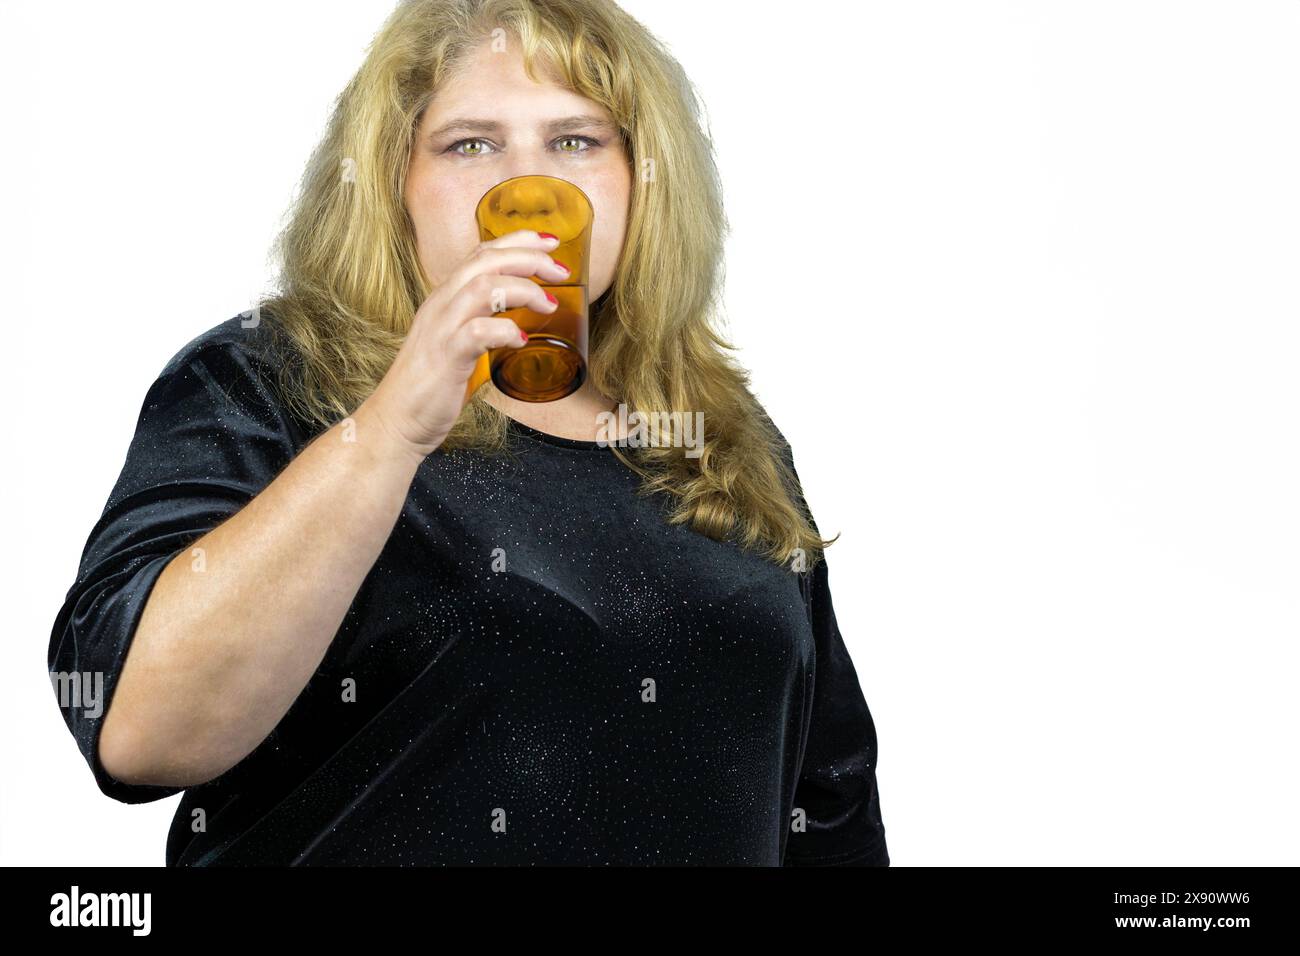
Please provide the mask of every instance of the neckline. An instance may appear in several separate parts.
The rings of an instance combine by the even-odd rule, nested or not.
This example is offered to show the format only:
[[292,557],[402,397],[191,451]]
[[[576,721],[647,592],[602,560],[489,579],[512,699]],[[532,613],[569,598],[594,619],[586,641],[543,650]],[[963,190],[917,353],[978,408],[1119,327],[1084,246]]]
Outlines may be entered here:
[[624,441],[603,443],[595,440],[586,440],[570,438],[546,433],[526,425],[506,415],[508,430],[532,440],[559,447],[579,450],[604,451],[615,446],[623,447]]

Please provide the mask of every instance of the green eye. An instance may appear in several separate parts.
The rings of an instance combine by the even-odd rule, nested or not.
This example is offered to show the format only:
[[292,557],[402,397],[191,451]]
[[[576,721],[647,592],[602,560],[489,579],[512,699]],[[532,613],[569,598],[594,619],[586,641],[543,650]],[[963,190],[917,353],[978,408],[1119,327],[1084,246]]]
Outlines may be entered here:
[[482,144],[486,141],[479,139],[465,139],[453,144],[448,148],[447,152],[457,152],[461,155],[479,155],[475,153],[465,152],[460,152],[459,147],[466,144],[473,144],[475,143]]
[[598,141],[586,136],[573,135],[564,137],[559,142],[573,141],[584,142],[588,144],[586,149],[575,149],[571,150],[565,149],[560,151],[573,152],[583,152],[589,149],[600,145]]
[[[469,138],[455,142],[447,148],[445,152],[468,157],[487,154],[488,150],[484,149],[488,144],[486,140],[479,138]],[[588,151],[601,145],[600,141],[590,137],[579,135],[569,135],[558,138],[554,143],[567,143],[571,141],[587,145],[577,148],[560,148],[559,151],[576,154]],[[474,145],[478,143],[479,151],[462,150],[461,147]]]

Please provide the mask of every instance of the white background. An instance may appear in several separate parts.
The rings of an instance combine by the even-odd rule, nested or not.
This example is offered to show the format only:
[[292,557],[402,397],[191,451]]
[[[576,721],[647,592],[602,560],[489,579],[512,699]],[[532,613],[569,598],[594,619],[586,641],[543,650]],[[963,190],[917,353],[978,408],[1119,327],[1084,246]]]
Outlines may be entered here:
[[[1300,282],[1300,4],[1292,2],[918,2],[782,3],[628,0],[622,5],[668,43],[707,103],[731,217],[726,318],[759,394],[790,441],[819,526],[842,539],[828,552],[837,616],[877,724],[882,807],[893,865],[1297,864],[1296,680],[1300,629],[1300,454],[1297,441]],[[130,807],[101,796],[57,711],[44,667],[50,628],[125,455],[145,391],[167,359],[194,336],[248,307],[275,279],[266,255],[330,109],[391,7],[390,2],[225,2],[220,9],[177,3],[6,2],[0,17],[6,331],[6,585],[0,859],[9,864],[159,864],[178,797]]]

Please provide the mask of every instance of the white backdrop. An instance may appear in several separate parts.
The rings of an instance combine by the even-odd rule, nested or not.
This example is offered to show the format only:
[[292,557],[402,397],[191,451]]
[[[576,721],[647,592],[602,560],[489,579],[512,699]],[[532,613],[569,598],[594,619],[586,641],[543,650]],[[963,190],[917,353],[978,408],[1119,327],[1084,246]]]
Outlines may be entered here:
[[[1300,281],[1300,5],[1293,2],[811,2],[793,8],[788,3],[625,0],[623,6],[665,40],[700,88],[717,146],[730,218],[727,319],[761,397],[789,439],[821,531],[843,536],[828,553],[837,616],[877,724],[882,808],[893,865],[1296,864],[1300,859],[1295,806],[1300,557],[1300,453],[1297,438]],[[178,797],[130,807],[101,796],[57,711],[44,667],[50,627],[124,458],[145,391],[168,358],[195,335],[246,308],[274,280],[266,254],[330,108],[392,3],[227,0],[219,9],[168,2],[6,2],[0,15],[7,328],[5,554],[10,621],[3,645],[0,861],[8,864],[159,864]]]

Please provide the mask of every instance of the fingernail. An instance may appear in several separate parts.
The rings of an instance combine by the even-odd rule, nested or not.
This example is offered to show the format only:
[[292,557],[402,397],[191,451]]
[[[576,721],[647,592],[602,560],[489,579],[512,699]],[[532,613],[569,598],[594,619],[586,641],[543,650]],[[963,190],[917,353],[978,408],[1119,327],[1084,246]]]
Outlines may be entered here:
[[548,291],[545,293],[546,297],[551,303],[556,304],[558,303],[558,299],[551,293]]
[[526,342],[530,339],[527,333],[521,330],[521,338],[523,342]]
[[554,262],[559,266],[566,272],[570,272],[571,271],[567,265],[562,262],[558,260],[553,259],[553,263]]
[[539,236],[544,239],[556,239],[558,242],[558,237],[552,234],[544,232],[539,232]]

